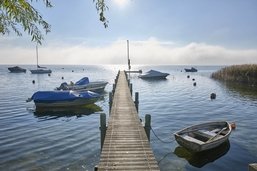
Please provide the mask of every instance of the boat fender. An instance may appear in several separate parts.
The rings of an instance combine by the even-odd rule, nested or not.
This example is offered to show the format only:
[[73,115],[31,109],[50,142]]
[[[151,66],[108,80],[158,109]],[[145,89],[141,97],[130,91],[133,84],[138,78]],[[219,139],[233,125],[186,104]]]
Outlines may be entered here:
[[196,82],[194,82],[193,85],[196,86]]
[[210,98],[212,99],[216,99],[216,94],[215,93],[211,93]]
[[230,125],[233,130],[236,129],[236,125],[235,122],[232,122]]
[[35,80],[32,80],[32,83],[35,84]]

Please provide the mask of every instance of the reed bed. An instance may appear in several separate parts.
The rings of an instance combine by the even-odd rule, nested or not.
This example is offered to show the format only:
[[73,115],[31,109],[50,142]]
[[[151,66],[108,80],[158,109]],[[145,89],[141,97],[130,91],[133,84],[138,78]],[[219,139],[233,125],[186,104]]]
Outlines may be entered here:
[[235,82],[240,83],[248,84],[250,85],[257,86],[257,64],[246,64],[242,65],[234,65],[222,68],[222,69],[214,73],[212,73],[211,77],[218,80]]

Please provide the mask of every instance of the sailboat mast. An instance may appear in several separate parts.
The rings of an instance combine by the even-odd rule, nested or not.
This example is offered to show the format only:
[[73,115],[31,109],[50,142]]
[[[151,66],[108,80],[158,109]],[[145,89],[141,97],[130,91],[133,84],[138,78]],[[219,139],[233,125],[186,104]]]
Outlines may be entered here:
[[37,63],[37,69],[39,67],[38,62],[38,43],[36,46],[36,51]]
[[131,66],[130,65],[129,52],[129,40],[127,40],[127,51],[128,65],[128,69],[130,72]]

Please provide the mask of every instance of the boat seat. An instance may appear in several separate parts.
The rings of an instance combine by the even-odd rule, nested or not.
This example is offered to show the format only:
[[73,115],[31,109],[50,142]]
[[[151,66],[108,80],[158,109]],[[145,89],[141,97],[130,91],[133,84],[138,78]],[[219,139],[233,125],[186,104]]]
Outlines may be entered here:
[[209,132],[216,133],[218,132],[222,129],[219,128],[212,130]]
[[[208,131],[204,130],[203,132],[203,130],[199,130],[199,131],[194,132],[195,135],[203,137],[209,139],[217,135],[214,130],[214,132],[212,131]],[[219,135],[215,138],[221,137],[223,135]]]
[[188,141],[193,142],[194,142],[201,145],[202,144],[204,144],[204,142],[190,136],[186,135],[183,137],[183,138]]

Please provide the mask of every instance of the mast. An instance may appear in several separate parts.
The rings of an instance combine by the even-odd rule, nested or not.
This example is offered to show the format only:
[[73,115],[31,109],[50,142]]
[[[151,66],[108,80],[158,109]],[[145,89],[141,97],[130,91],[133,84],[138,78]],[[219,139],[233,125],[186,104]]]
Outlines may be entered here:
[[39,68],[38,61],[38,43],[36,46],[36,51],[37,63],[37,68]]
[[131,68],[130,64],[129,53],[129,40],[127,40],[127,52],[128,66],[128,67],[129,72]]

